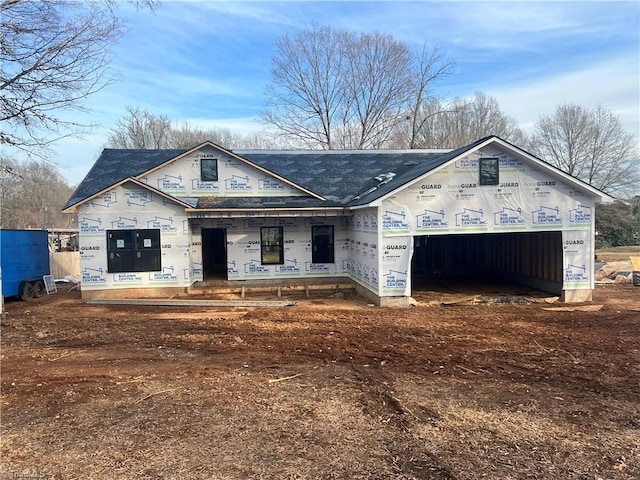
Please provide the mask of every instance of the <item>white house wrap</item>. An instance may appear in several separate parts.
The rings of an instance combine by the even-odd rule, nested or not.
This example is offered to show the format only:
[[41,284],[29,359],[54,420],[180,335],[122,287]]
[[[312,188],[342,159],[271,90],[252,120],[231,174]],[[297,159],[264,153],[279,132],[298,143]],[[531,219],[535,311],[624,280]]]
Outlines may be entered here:
[[497,137],[489,137],[454,151],[230,151],[208,142],[190,150],[105,150],[65,207],[66,212],[78,212],[83,298],[156,295],[187,291],[191,286],[215,279],[232,284],[247,282],[291,282],[327,278],[347,279],[356,283],[358,291],[380,305],[406,305],[417,276],[482,272],[562,294],[566,301],[590,300],[593,287],[594,229],[594,203],[610,199],[607,195],[566,174]]

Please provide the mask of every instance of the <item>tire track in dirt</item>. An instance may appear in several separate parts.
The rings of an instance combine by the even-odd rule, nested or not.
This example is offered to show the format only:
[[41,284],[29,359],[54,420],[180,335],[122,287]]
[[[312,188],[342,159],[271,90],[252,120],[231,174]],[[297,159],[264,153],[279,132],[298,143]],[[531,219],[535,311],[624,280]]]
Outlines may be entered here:
[[387,429],[392,429],[393,433],[383,442],[389,454],[389,463],[397,479],[456,480],[456,475],[432,453],[427,450],[417,436],[413,434],[412,427],[415,422],[426,422],[438,416],[435,412],[430,412],[426,417],[424,409],[419,406],[411,408],[399,399],[395,393],[392,380],[377,368],[354,366],[350,370],[360,391],[360,400],[364,413],[376,421],[386,424]]

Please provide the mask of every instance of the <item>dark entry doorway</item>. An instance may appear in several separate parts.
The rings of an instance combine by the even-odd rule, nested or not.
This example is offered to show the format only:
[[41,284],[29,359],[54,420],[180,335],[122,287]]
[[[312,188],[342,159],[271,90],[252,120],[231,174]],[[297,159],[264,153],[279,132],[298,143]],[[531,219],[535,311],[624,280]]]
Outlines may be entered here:
[[204,280],[219,279],[227,279],[227,260],[226,237],[226,230],[223,228],[205,228],[201,230],[202,238],[203,275]]

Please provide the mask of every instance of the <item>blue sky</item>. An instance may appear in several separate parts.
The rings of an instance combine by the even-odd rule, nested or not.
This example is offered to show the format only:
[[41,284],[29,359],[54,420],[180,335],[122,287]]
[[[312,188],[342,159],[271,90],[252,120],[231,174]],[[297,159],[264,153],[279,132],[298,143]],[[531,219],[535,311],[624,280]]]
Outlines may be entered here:
[[220,127],[242,134],[262,128],[257,117],[264,104],[264,87],[269,81],[275,40],[286,33],[292,35],[314,23],[357,32],[385,32],[412,46],[437,45],[443,53],[456,62],[455,73],[436,86],[437,93],[445,97],[468,96],[479,90],[496,97],[503,111],[516,119],[528,133],[539,116],[552,114],[556,106],[570,101],[587,107],[604,106],[620,116],[627,131],[638,136],[640,124],[640,3],[636,1],[613,2],[577,1],[508,2],[352,1],[227,2],[208,0],[162,1],[156,13],[138,12],[124,4],[119,10],[129,22],[127,35],[115,46],[112,67],[121,79],[89,99],[90,115],[73,119],[101,124],[82,139],[69,138],[58,142],[51,160],[62,166],[61,171],[71,185],[82,180],[104,146],[110,128],[125,115],[126,106],[137,106],[157,114],[164,114],[177,123],[188,122],[201,127]]

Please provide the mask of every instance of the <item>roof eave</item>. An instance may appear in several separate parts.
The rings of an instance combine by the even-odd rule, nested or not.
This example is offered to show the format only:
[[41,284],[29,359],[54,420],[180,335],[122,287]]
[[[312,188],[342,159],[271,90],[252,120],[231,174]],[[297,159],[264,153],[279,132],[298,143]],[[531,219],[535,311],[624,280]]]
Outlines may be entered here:
[[251,208],[247,207],[235,208],[192,208],[194,207],[185,208],[185,211],[189,213],[216,212],[241,212],[286,211],[323,211],[327,210],[346,211],[350,209],[349,207],[341,206],[319,206],[317,207],[271,207]]
[[62,213],[76,213],[78,207],[96,198],[105,193],[129,182],[136,184],[136,185],[159,195],[164,198],[173,202],[186,208],[191,208],[191,205],[181,200],[151,186],[133,177],[127,177],[109,186],[90,196],[85,198],[62,210]]

